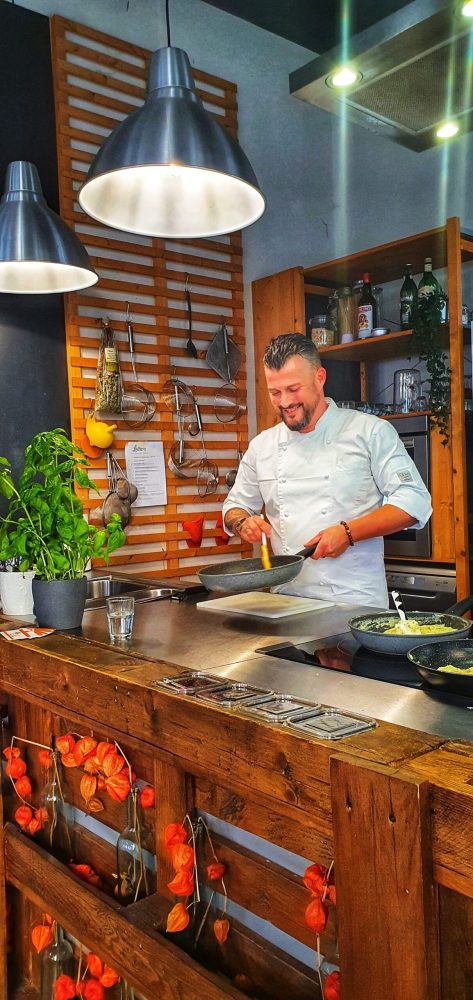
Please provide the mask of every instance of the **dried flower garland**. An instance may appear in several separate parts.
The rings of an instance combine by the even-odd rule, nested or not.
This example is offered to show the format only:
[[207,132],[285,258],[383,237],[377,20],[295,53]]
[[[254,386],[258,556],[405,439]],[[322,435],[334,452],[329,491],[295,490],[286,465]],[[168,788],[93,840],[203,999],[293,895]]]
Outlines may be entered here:
[[[172,867],[175,873],[174,877],[167,885],[168,890],[176,896],[185,896],[184,902],[177,902],[168,914],[166,929],[168,933],[176,933],[185,929],[190,921],[189,910],[194,909],[201,900],[197,860],[196,841],[199,830],[204,830],[210,848],[213,860],[206,868],[207,879],[212,883],[220,881],[222,893],[224,897],[224,906],[220,916],[215,919],[213,925],[213,932],[219,944],[223,944],[227,940],[230,930],[230,923],[226,916],[228,896],[224,880],[225,866],[219,860],[215,852],[210,832],[205,820],[200,816],[194,825],[187,814],[182,823],[172,823],[167,825],[164,831],[163,841],[165,850],[169,853]],[[212,891],[195,938],[196,946],[206,920],[216,891],[212,884]]]
[[323,981],[321,972],[320,949],[320,935],[326,927],[328,914],[328,904],[336,906],[336,893],[334,863],[333,860],[328,868],[318,864],[313,864],[307,867],[303,876],[304,885],[310,890],[311,898],[305,910],[305,921],[309,928],[317,934],[317,972],[321,993],[325,1000],[340,1000],[340,975],[338,970],[333,971]]

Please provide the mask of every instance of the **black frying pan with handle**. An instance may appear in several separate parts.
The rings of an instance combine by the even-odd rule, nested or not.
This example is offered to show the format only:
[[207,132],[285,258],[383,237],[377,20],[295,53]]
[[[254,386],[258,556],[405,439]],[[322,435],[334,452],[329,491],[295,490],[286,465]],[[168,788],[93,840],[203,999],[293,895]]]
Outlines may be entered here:
[[[435,642],[411,648],[407,654],[408,658],[415,666],[419,674],[426,683],[435,688],[447,688],[452,692],[473,696],[473,674],[463,673],[467,669],[473,669],[473,642],[466,640],[455,640],[457,641]],[[452,665],[462,671],[458,673],[445,672],[438,668]]]
[[262,568],[261,557],[236,560],[208,566],[198,572],[201,581],[210,591],[237,592],[257,591],[264,588],[278,586],[292,581],[299,573],[305,560],[312,555],[317,547],[317,543],[301,550],[294,555],[271,556],[272,569],[267,570]]

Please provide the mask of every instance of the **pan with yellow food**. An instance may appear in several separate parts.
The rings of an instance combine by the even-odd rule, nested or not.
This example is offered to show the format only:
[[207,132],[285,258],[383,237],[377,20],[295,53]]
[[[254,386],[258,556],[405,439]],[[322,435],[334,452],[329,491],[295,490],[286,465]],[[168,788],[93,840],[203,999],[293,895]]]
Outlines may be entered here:
[[447,688],[451,691],[469,695],[473,695],[473,641],[461,641],[434,642],[414,647],[407,654],[408,658],[415,666],[422,679],[434,688]]
[[451,607],[444,613],[422,612],[411,611],[407,613],[407,624],[409,631],[401,625],[399,617],[392,611],[362,615],[351,619],[348,624],[354,636],[361,645],[376,652],[404,656],[410,649],[425,643],[442,643],[449,640],[468,639],[471,623],[460,616],[473,606],[473,597],[471,596]]

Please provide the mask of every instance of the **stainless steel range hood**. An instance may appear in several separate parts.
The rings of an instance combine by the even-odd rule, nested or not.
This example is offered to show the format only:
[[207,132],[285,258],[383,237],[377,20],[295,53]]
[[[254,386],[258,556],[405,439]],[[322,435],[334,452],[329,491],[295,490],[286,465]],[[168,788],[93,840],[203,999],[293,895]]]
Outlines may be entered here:
[[[416,151],[422,151],[438,143],[435,133],[438,126],[447,119],[455,118],[461,134],[473,130],[472,69],[473,35],[471,19],[461,16],[461,4],[436,0],[415,0],[406,6],[350,39],[348,57],[344,55],[341,46],[321,55],[290,75],[290,92],[295,96],[339,116],[346,114],[347,119]],[[347,61],[351,68],[362,73],[362,80],[342,93],[329,85],[326,78]]]

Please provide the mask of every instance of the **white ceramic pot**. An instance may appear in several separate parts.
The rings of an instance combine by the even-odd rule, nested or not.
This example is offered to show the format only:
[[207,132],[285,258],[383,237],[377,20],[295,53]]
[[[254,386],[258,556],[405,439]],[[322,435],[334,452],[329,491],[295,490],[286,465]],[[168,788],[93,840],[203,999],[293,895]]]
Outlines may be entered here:
[[32,581],[35,574],[34,570],[23,572],[0,572],[0,601],[3,613],[18,616],[33,616],[33,610]]

